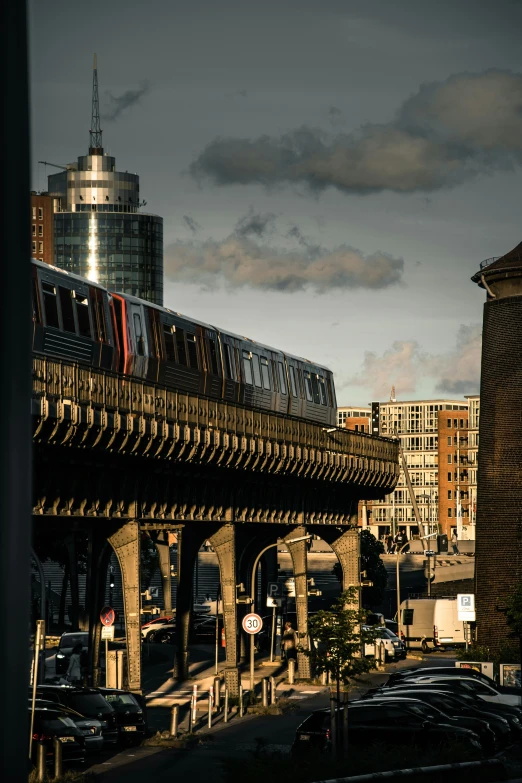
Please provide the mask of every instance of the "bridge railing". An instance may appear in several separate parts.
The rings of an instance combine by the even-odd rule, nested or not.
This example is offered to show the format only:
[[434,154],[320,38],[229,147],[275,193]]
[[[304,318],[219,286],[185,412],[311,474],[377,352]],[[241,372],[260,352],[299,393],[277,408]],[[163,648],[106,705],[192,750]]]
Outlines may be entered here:
[[394,440],[322,425],[281,414],[251,409],[238,403],[217,400],[194,394],[173,390],[161,385],[134,379],[111,372],[83,366],[71,361],[33,354],[33,397],[71,406],[116,413],[145,422],[168,423],[187,428],[196,428],[209,433],[223,433],[236,438],[260,439],[293,447],[348,458],[351,469],[398,474],[398,442]]

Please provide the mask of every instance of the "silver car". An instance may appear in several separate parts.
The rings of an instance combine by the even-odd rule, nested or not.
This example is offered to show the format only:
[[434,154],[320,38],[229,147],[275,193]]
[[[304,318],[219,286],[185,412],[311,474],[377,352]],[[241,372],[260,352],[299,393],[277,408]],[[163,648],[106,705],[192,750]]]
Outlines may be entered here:
[[[49,709],[54,711],[58,710],[66,715],[73,721],[84,737],[85,749],[89,752],[97,752],[103,749],[104,741],[102,730],[102,725],[99,720],[85,717],[71,708],[62,704],[50,700],[36,699],[35,706],[39,709]],[[31,700],[29,700],[29,705],[31,704]]]

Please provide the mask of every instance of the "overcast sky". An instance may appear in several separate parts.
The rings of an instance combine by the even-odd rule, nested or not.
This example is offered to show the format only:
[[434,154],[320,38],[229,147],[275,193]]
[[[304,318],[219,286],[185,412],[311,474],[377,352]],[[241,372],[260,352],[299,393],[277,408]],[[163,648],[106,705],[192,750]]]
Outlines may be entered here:
[[97,52],[104,148],[116,158],[118,170],[138,172],[146,210],[163,216],[165,234],[165,306],[329,366],[334,370],[339,405],[359,405],[387,397],[393,383],[399,399],[460,396],[478,391],[483,292],[469,280],[483,259],[507,252],[521,241],[522,165],[522,2],[518,0],[439,0],[433,3],[414,0],[263,0],[170,0],[90,2],[86,5],[65,0],[30,1],[32,98],[33,189],[46,190],[46,170],[39,160],[65,164],[88,151],[93,52]]

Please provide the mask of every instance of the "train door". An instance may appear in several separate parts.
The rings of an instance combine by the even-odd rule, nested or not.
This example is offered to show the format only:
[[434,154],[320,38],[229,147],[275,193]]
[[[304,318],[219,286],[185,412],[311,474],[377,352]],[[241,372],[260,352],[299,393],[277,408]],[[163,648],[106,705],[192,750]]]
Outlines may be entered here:
[[241,387],[240,380],[240,372],[237,363],[237,347],[234,340],[228,336],[220,335],[221,349],[223,361],[224,378],[223,381],[223,396],[225,400],[230,400],[235,402],[240,400],[240,391]]
[[288,375],[289,385],[289,412],[294,416],[302,416],[303,412],[303,393],[299,367],[299,363],[297,360],[287,356]]
[[148,358],[149,350],[145,320],[145,310],[144,306],[133,303],[129,303],[129,326],[131,334],[134,351],[134,370],[133,374],[142,378],[146,378],[147,372]]

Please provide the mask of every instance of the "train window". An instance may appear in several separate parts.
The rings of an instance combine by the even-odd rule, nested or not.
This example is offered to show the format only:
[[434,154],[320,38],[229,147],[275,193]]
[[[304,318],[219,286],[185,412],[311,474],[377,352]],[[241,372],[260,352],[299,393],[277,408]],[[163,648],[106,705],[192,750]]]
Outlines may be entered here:
[[243,351],[243,363],[245,379],[245,383],[249,385],[253,385],[253,381],[251,361],[251,354],[247,351]]
[[166,354],[167,361],[176,361],[175,343],[175,327],[168,324],[163,324],[163,331],[165,344]]
[[282,362],[278,362],[279,376],[280,386],[281,392],[283,395],[287,395],[286,380],[284,368]]
[[212,374],[217,376],[219,374],[218,369],[218,361],[217,356],[216,343],[214,339],[208,337],[208,350]]
[[318,377],[316,373],[312,373],[311,376],[313,395],[313,400],[315,404],[319,404],[320,402],[319,390]]
[[225,374],[228,379],[235,379],[235,375],[233,372],[233,358],[231,346],[227,344],[223,344],[223,349],[225,369]]
[[290,381],[292,393],[293,396],[296,397],[298,396],[295,376],[295,371],[293,366],[289,366]]
[[99,333],[100,340],[103,342],[108,342],[105,313],[104,300],[104,295],[101,290],[97,289],[96,294],[97,310]]
[[133,319],[134,321],[134,328],[136,340],[136,346],[137,344],[136,352],[138,356],[145,356],[145,350],[143,334],[141,319],[141,315],[138,313],[134,313]]
[[72,291],[59,285],[59,292],[62,315],[63,330],[69,332],[76,333],[76,329],[74,315],[72,299]]
[[189,359],[191,368],[198,369],[198,354],[197,349],[196,336],[192,334],[187,333],[186,338]]
[[260,358],[261,367],[261,371],[263,384],[263,388],[267,390],[271,390],[268,364],[268,360],[264,357]]
[[328,394],[328,403],[330,407],[334,406],[334,399],[331,382],[329,377],[327,377],[326,380],[326,386]]
[[304,371],[305,389],[306,395],[306,399],[310,402],[314,401],[313,400],[312,387],[310,375],[309,371]]
[[324,380],[325,379],[320,376],[318,378],[319,386],[320,400],[321,404],[326,405],[327,405],[326,392],[325,387]]
[[302,373],[300,369],[296,369],[297,378],[298,382],[299,396],[303,399],[305,398],[304,383]]
[[254,378],[255,385],[258,387],[261,387],[261,378],[259,362],[259,358],[257,354],[252,353],[252,362]]
[[277,366],[275,361],[271,360],[272,371],[272,375],[274,387],[274,391],[277,392],[279,391],[278,381],[277,374]]
[[[91,338],[91,332],[89,314],[89,304],[88,299],[86,296],[76,293],[75,297],[78,326],[80,335]],[[104,329],[100,328],[100,339],[105,342],[105,338]],[[62,308],[62,314],[63,312],[63,306]]]
[[176,327],[175,334],[176,342],[178,357],[178,363],[182,365],[187,366],[187,355],[186,351],[185,342],[184,330]]

